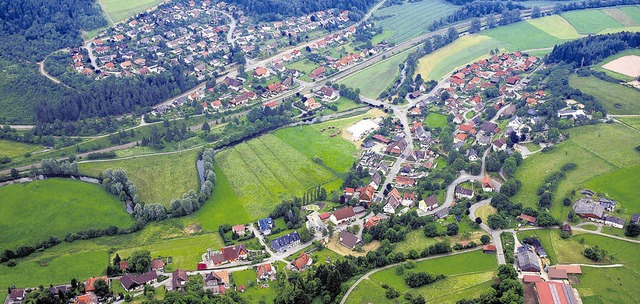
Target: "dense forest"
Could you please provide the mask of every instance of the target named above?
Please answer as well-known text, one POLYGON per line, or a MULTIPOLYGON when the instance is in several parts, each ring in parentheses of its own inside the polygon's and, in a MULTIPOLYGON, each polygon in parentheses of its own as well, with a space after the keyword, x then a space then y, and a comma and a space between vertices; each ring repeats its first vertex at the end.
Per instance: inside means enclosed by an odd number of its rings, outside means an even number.
POLYGON ((284 0, 231 0, 226 2, 237 4, 242 7, 245 13, 262 21, 272 21, 291 16, 298 16, 332 8, 336 8, 340 10, 350 10, 355 14, 349 18, 357 19, 361 18, 372 5, 378 2, 377 0, 284 0))
POLYGON ((548 63, 554 63, 563 62, 577 66, 587 66, 600 61, 607 57, 617 53, 628 48, 636 48, 640 47, 640 33, 622 32, 620 33, 590 36, 565 43, 561 45, 555 46, 553 50, 546 59, 548 63))

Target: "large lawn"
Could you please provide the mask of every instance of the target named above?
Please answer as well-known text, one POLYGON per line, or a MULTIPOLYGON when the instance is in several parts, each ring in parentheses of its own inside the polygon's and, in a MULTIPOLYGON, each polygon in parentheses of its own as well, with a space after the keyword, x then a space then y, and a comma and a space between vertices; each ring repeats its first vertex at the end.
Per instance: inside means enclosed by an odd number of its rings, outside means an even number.
POLYGON ((427 127, 432 128, 441 128, 445 127, 448 123, 447 118, 447 116, 433 112, 429 112, 429 113, 426 117, 424 122, 427 127))
MULTIPOLYGON (((375 273, 358 285, 351 294, 347 303, 378 303, 389 302, 384 296, 385 291, 380 285, 386 284, 402 293, 409 292, 423 295, 428 303, 452 303, 465 298, 474 298, 490 287, 497 264, 495 255, 483 254, 481 250, 452 256, 439 258, 418 262, 414 269, 406 269, 403 275, 397 275, 394 268, 383 270, 375 273), (418 272, 425 271, 432 274, 445 274, 447 278, 434 284, 412 289, 405 284, 404 277, 408 271, 418 272)), ((396 303, 401 303, 402 295, 396 303)))
POLYGON ((585 184, 584 187, 598 193, 603 194, 615 200, 619 203, 616 209, 620 210, 620 214, 616 214, 616 216, 622 215, 626 220, 630 220, 631 216, 635 213, 640 212, 640 201, 634 193, 637 191, 639 185, 637 178, 640 174, 640 165, 633 166, 621 169, 596 177, 585 184))
POLYGON ((67 179, 49 179, 41 181, 0 187, 0 231, 0 251, 6 249, 15 249, 22 245, 32 245, 50 236, 55 236, 62 239, 68 233, 93 228, 105 228, 112 225, 120 227, 129 227, 133 222, 132 218, 125 212, 124 205, 114 196, 107 193, 98 185, 67 179))
POLYGON ((131 17, 156 5, 160 4, 163 0, 138 0, 134 1, 124 0, 100 0, 103 5, 106 12, 110 15, 114 22, 118 22, 127 18, 131 17))
POLYGON ((226 176, 233 191, 248 215, 253 220, 270 213, 275 205, 285 198, 295 195, 300 196, 309 189, 338 178, 328 170, 320 165, 315 163, 306 155, 295 149, 273 134, 268 134, 219 152, 216 156, 216 161, 226 176))
POLYGON ((8 157, 13 158, 17 156, 23 156, 24 154, 34 152, 42 149, 42 147, 37 145, 30 144, 12 141, 4 140, 0 140, 0 157, 4 157, 4 156, 8 157))
POLYGON ((401 53, 366 68, 358 73, 354 74, 339 82, 340 83, 352 88, 357 88, 361 90, 361 94, 366 97, 375 99, 392 84, 395 79, 400 73, 400 66, 409 55, 410 50, 401 53))
POLYGON ((419 59, 415 73, 420 74, 425 79, 437 80, 449 73, 455 68, 480 58, 489 56, 489 52, 497 48, 504 49, 506 44, 490 37, 481 35, 465 35, 452 43, 433 52, 419 59))
POLYGON ((233 190, 225 173, 221 169, 217 162, 214 166, 216 177, 216 182, 212 196, 201 208, 196 214, 200 223, 204 229, 216 231, 221 224, 232 224, 248 223, 252 221, 247 212, 233 190))
MULTIPOLYGON (((542 184, 545 178, 560 168, 564 164, 571 162, 577 163, 577 168, 567 174, 565 179, 561 181, 553 197, 553 204, 550 212, 558 219, 564 219, 570 208, 562 205, 561 200, 570 195, 571 190, 578 189, 586 182, 603 174, 622 168, 637 165, 640 161, 640 154, 633 149, 638 145, 637 139, 640 133, 622 124, 600 124, 598 125, 580 127, 567 130, 570 138, 564 142, 556 145, 555 149, 547 153, 538 153, 525 159, 523 165, 517 169, 515 177, 524 182, 522 188, 513 199, 514 202, 521 202, 525 206, 537 207, 538 198, 536 191, 542 184)), ((619 182, 611 179, 611 183, 619 182)))
POLYGON ((144 156, 127 159, 81 163, 79 167, 82 173, 96 176, 108 169, 124 169, 130 179, 136 186, 141 200, 147 203, 159 203, 169 207, 172 199, 181 198, 182 194, 192 190, 198 191, 199 185, 196 164, 195 166, 198 150, 192 150, 186 152, 163 155, 144 156))
POLYGON ((640 114, 640 90, 639 90, 621 85, 604 81, 592 76, 586 77, 579 77, 575 74, 570 76, 570 85, 575 88, 579 89, 585 93, 593 95, 607 110, 609 114, 640 114))
POLYGON ((591 34, 614 28, 622 27, 622 25, 601 10, 581 10, 577 11, 572 11, 561 14, 580 34, 591 34))
POLYGON ((546 17, 533 19, 529 19, 527 22, 541 30, 557 38, 562 39, 574 39, 582 37, 577 31, 567 20, 563 18, 559 15, 552 15, 546 17))
POLYGON ((379 18, 383 20, 375 21, 376 26, 381 26, 386 30, 390 30, 392 33, 388 39, 392 43, 400 43, 428 32, 428 26, 434 21, 451 14, 457 7, 441 0, 425 0, 413 3, 407 2, 402 5, 396 5, 383 8, 374 13, 374 20, 379 18))
POLYGON ((237 286, 245 284, 246 288, 245 292, 239 294, 242 298, 246 300, 250 303, 258 303, 262 300, 266 303, 273 303, 277 293, 276 282, 270 282, 266 288, 261 288, 260 284, 256 284, 257 275, 255 269, 247 269, 249 270, 238 271, 232 272, 232 276, 237 286), (250 286, 252 281, 254 286, 250 286))

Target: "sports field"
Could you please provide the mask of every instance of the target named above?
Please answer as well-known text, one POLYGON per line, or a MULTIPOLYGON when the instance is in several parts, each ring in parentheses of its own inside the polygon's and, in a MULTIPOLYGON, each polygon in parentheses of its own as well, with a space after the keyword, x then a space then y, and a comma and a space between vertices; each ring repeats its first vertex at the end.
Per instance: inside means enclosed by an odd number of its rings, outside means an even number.
POLYGON ((594 34, 609 29, 621 27, 624 26, 618 22, 601 10, 582 10, 578 11, 572 11, 564 13, 561 16, 565 19, 581 34, 594 34))
POLYGON ((395 43, 400 43, 428 32, 428 26, 434 21, 451 14, 457 7, 441 0, 424 0, 412 3, 408 2, 402 5, 396 5, 383 8, 374 13, 374 20, 381 18, 384 20, 375 21, 375 26, 382 26, 384 30, 389 30, 393 33, 388 37, 388 41, 395 43), (416 24, 416 20, 421 21, 416 24))
POLYGON ((423 295, 427 303, 454 303, 459 300, 472 298, 476 297, 490 287, 497 267, 495 255, 484 254, 480 250, 452 256, 437 258, 416 263, 416 267, 412 269, 405 269, 404 274, 398 275, 394 267, 374 273, 367 279, 361 282, 353 291, 346 303, 384 303, 390 301, 384 297, 385 289, 380 285, 385 284, 394 288, 401 293, 407 292, 423 295), (431 274, 445 274, 447 278, 434 284, 412 289, 405 284, 404 277, 408 271, 417 272, 425 271, 431 274))
POLYGON ((237 145, 216 154, 216 161, 228 179, 230 185, 241 204, 251 219, 256 219, 269 213, 277 203, 292 195, 301 195, 311 188, 331 181, 337 177, 325 168, 315 163, 307 156, 288 145, 284 141, 272 134, 268 134, 237 145))
POLYGON ((114 21, 115 23, 133 16, 154 6, 159 4, 164 0, 138 0, 134 1, 124 0, 100 0, 104 8, 114 21))
POLYGON ((114 225, 120 227, 128 227, 133 224, 133 220, 125 211, 123 204, 114 196, 107 193, 98 185, 67 179, 49 179, 41 181, 0 187, 0 228, 2 232, 0 236, 0 251, 7 249, 14 250, 23 245, 32 245, 49 237, 53 236, 63 239, 67 233, 93 228, 99 229, 114 225))
MULTIPOLYGON (((550 211, 555 218, 563 220, 570 209, 561 203, 562 199, 570 195, 571 190, 581 188, 583 184, 601 175, 623 168, 635 166, 640 164, 640 154, 633 149, 638 145, 639 132, 621 124, 603 124, 573 128, 568 130, 569 139, 557 145, 552 151, 545 153, 538 153, 525 159, 522 166, 517 169, 515 177, 521 180, 526 181, 517 195, 512 198, 513 202, 521 202, 525 206, 537 207, 538 198, 536 191, 542 184, 545 178, 557 170, 566 163, 573 162, 577 164, 577 168, 567 173, 566 178, 561 181, 553 197, 553 204, 550 211)), ((609 183, 616 183, 619 181, 606 179, 609 183)))
POLYGON ((340 84, 344 84, 348 87, 361 89, 361 94, 366 97, 375 99, 392 84, 395 79, 400 73, 400 69, 399 65, 403 63, 411 51, 409 50, 392 57, 379 63, 377 63, 358 72, 339 82, 340 84))
POLYGON ((113 160, 81 163, 79 167, 81 173, 96 176, 108 169, 124 169, 127 175, 137 188, 141 200, 147 203, 159 203, 169 207, 172 199, 179 198, 185 193, 191 190, 199 190, 199 184, 196 166, 196 161, 198 150, 185 151, 187 152, 159 155, 152 155, 119 160, 113 160))
POLYGON ((569 81, 571 87, 579 89, 585 93, 593 95, 607 110, 609 114, 640 114, 640 90, 609 82, 604 81, 592 76, 586 77, 579 77, 575 74, 570 76, 569 81))

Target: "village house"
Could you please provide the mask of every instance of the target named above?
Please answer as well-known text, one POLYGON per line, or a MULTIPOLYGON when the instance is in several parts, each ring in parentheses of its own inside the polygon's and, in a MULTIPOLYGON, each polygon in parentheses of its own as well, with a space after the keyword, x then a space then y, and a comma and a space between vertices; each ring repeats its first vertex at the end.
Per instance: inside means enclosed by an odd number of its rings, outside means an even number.
POLYGON ((258 221, 258 227, 260 231, 263 235, 267 235, 271 234, 271 230, 273 227, 273 222, 271 218, 264 218, 259 220, 258 221))
POLYGON ((589 199, 579 199, 574 206, 574 211, 579 217, 588 219, 594 221, 598 222, 602 222, 604 215, 604 208, 599 204, 593 202, 589 199))
POLYGON ((375 172, 371 178, 370 184, 374 189, 378 189, 382 182, 382 177, 380 173, 379 172, 375 172))
POLYGON ((455 191, 455 196, 458 198, 466 198, 470 199, 473 198, 474 194, 474 191, 471 189, 466 188, 461 186, 456 186, 455 191))
POLYGON ((241 224, 240 224, 232 227, 232 233, 234 233, 240 236, 244 236, 246 232, 246 228, 245 225, 241 224))
POLYGON ((353 207, 349 206, 350 207, 345 207, 337 210, 333 212, 329 219, 334 225, 338 225, 346 223, 348 223, 355 220, 355 213, 353 207))
POLYGON ((528 224, 535 225, 536 225, 537 221, 536 217, 531 216, 523 213, 522 212, 518 218, 524 222, 528 224))
POLYGON ((157 279, 157 274, 154 270, 141 274, 130 274, 128 273, 121 277, 119 280, 124 289, 128 292, 142 288, 144 285, 154 283, 157 279))
POLYGON ((492 181, 490 176, 489 175, 485 175, 481 182, 482 184, 482 188, 484 192, 492 192, 496 189, 495 188, 492 181))
POLYGON ((339 99, 339 95, 338 91, 333 89, 333 88, 326 86, 325 86, 318 90, 316 94, 324 100, 328 101, 332 101, 337 99, 338 97, 339 99))
POLYGON ((523 271, 532 272, 540 272, 541 268, 538 261, 538 258, 534 251, 532 246, 525 244, 522 246, 518 247, 517 252, 518 252, 517 259, 519 268, 523 271))
POLYGON ((623 229, 626 222, 624 219, 617 217, 609 215, 605 215, 604 219, 604 223, 605 225, 620 229, 623 229))
POLYGON ((256 271, 258 280, 275 280, 275 277, 276 271, 269 262, 268 264, 262 264, 258 266, 257 267, 256 271))
POLYGON ((172 272, 172 290, 174 291, 182 289, 186 284, 188 280, 188 277, 185 271, 185 270, 179 268, 172 272))
POLYGON ((153 259, 151 263, 151 269, 154 271, 159 272, 163 272, 165 267, 164 260, 162 259, 153 259))
POLYGON ((303 252, 304 253, 301 253, 299 257, 291 263, 292 267, 298 271, 301 271, 306 269, 312 265, 313 261, 313 259, 307 254, 303 252))
POLYGON ((285 252, 290 246, 294 246, 295 245, 300 244, 300 237, 297 231, 294 231, 294 232, 281 236, 273 240, 272 240, 270 244, 272 249, 277 252, 285 252))
POLYGON ((205 276, 203 280, 204 280, 204 291, 210 291, 214 294, 225 294, 226 290, 230 287, 229 278, 229 271, 212 271, 205 276))
POLYGON ((92 292, 95 290, 94 283, 99 280, 102 280, 108 283, 109 283, 109 280, 107 276, 102 276, 100 277, 90 277, 85 283, 85 292, 92 292))
POLYGON ((362 240, 357 236, 348 231, 344 230, 340 232, 339 238, 340 244, 352 250, 354 250, 356 246, 361 245, 362 245, 362 240))
POLYGON ((364 188, 362 189, 358 198, 358 201, 361 202, 370 203, 374 196, 375 192, 375 188, 371 185, 369 184, 364 188))
POLYGON ((13 288, 10 293, 9 295, 8 304, 21 304, 25 297, 26 293, 25 294, 25 289, 19 288, 13 288))
POLYGON ((439 206, 436 195, 431 195, 425 199, 421 200, 418 205, 418 207, 421 211, 426 212, 431 211, 438 207, 439 206))

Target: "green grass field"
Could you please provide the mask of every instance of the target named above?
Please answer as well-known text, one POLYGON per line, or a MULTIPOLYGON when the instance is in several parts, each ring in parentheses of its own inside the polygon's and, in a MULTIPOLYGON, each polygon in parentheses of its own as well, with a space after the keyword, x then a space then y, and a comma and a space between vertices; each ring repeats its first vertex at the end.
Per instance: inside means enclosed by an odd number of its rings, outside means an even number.
POLYGON ((262 300, 266 303, 273 303, 276 296, 277 290, 275 282, 271 282, 267 288, 261 288, 260 285, 256 283, 257 275, 255 269, 247 269, 249 270, 238 271, 232 272, 233 279, 238 286, 243 284, 247 287, 244 293, 240 293, 241 297, 251 303, 257 303, 262 300), (248 284, 251 282, 256 284, 252 287, 248 284))
MULTIPOLYGON (((507 45, 507 49, 511 51, 533 49, 552 47, 556 44, 560 44, 565 41, 544 31, 528 22, 519 22, 508 26, 499 27, 481 32, 481 34, 491 37, 504 43, 507 45)), ((560 24, 553 22, 555 24, 561 29, 565 27, 560 24)))
POLYGON ((564 13, 561 16, 569 22, 580 34, 591 34, 614 28, 622 27, 622 25, 601 10, 581 10, 579 11, 572 11, 564 13))
POLYGON ((198 150, 192 150, 186 152, 163 155, 158 155, 139 157, 121 160, 115 160, 81 163, 79 166, 81 173, 96 176, 108 169, 124 169, 130 179, 135 185, 142 201, 149 203, 159 203, 169 207, 172 199, 180 198, 182 195, 190 190, 198 191, 199 185, 197 171, 195 164, 198 150))
POLYGON ((574 128, 567 131, 570 138, 564 142, 556 145, 555 149, 547 153, 539 153, 525 159, 522 166, 517 169, 515 177, 524 181, 522 188, 513 198, 513 202, 521 202, 525 206, 537 207, 538 197, 535 192, 542 184, 545 178, 557 170, 565 163, 572 162, 577 163, 577 168, 567 174, 565 179, 561 181, 553 197, 553 204, 550 211, 557 219, 564 219, 570 208, 562 205, 561 200, 570 195, 571 190, 581 188, 583 184, 596 177, 622 168, 634 166, 640 163, 640 155, 633 149, 638 144, 637 139, 640 133, 621 124, 600 124, 574 128))
POLYGON ((0 187, 0 228, 3 232, 0 236, 0 250, 9 249, 15 249, 22 245, 32 245, 52 235, 62 239, 68 233, 91 228, 105 228, 112 225, 120 227, 129 227, 133 222, 132 218, 126 213, 123 204, 114 196, 107 193, 98 185, 67 179, 50 179, 41 181, 0 187))
POLYGON ((295 69, 301 72, 306 75, 308 74, 314 69, 318 67, 316 64, 307 59, 303 59, 286 65, 287 70, 288 69, 295 69))
POLYGON ((215 163, 216 184, 212 195, 196 214, 201 225, 204 229, 216 231, 220 225, 226 223, 231 224, 248 223, 253 220, 247 212, 233 190, 226 175, 221 169, 219 165, 215 163))
POLYGON ((637 24, 640 24, 640 6, 626 6, 618 8, 622 11, 632 20, 637 24))
POLYGON ((525 21, 541 30, 557 38, 562 39, 576 39, 582 37, 571 24, 567 20, 563 18, 559 15, 552 15, 541 18, 531 19, 525 21))
POLYGON ((347 303, 401 303, 402 296, 395 302, 389 300, 384 297, 384 290, 380 284, 386 284, 402 293, 409 292, 423 295, 428 303, 454 303, 459 300, 477 297, 481 293, 490 287, 494 275, 494 271, 497 267, 495 255, 482 254, 481 250, 458 255, 433 259, 416 263, 416 267, 412 269, 406 269, 403 275, 397 275, 394 268, 383 270, 373 274, 370 278, 361 282, 349 296, 347 303), (447 278, 434 284, 413 289, 407 287, 404 282, 404 276, 409 271, 417 272, 424 271, 434 274, 445 274, 447 278))
POLYGON ((423 0, 423 1, 411 3, 407 2, 402 5, 396 5, 383 8, 374 13, 374 17, 390 16, 391 17, 375 22, 376 26, 382 26, 383 29, 392 31, 392 35, 387 39, 391 42, 396 43, 400 43, 428 32, 427 27, 434 21, 451 14, 457 7, 444 1, 438 0, 423 0), (417 24, 415 20, 421 20, 417 24))
POLYGON ((344 84, 348 87, 360 89, 363 96, 371 98, 376 98, 393 83, 395 79, 400 73, 399 65, 403 63, 413 48, 402 53, 393 56, 381 62, 377 63, 358 72, 339 82, 340 84, 344 84))
POLYGON ((640 176, 640 165, 633 166, 621 169, 596 177, 585 184, 584 187, 598 193, 604 194, 620 203, 617 207, 621 213, 615 215, 624 217, 628 221, 633 214, 640 212, 640 202, 634 194, 638 187, 637 177, 640 176))
POLYGON ((607 9, 603 9, 602 11, 609 16, 619 23, 626 27, 631 26, 637 26, 638 24, 622 10, 618 8, 609 8, 607 9))
POLYGON ((0 140, 0 157, 6 156, 12 158, 18 156, 22 156, 27 153, 36 152, 34 151, 42 150, 41 146, 30 144, 5 140, 0 140))
POLYGON ((621 85, 604 81, 592 76, 586 77, 579 77, 575 74, 570 76, 570 86, 579 89, 585 93, 593 95, 607 110, 609 114, 640 114, 640 90, 639 90, 621 85))
POLYGON ((480 217, 483 221, 485 223, 487 222, 488 218, 489 215, 494 214, 497 212, 496 208, 488 204, 477 209, 475 213, 475 216, 480 217))
POLYGON ((624 124, 639 131, 640 131, 640 117, 619 117, 616 119, 620 121, 624 124))
POLYGON ((312 161, 304 154, 286 144, 283 140, 272 134, 268 134, 219 152, 216 156, 216 161, 226 176, 237 198, 251 219, 256 219, 271 212, 273 207, 283 199, 293 195, 301 195, 312 187, 326 183, 336 178, 330 171, 312 161))
POLYGON ((110 15, 114 22, 118 22, 133 16, 154 6, 159 4, 164 0, 139 0, 135 1, 119 0, 100 0, 103 5, 106 12, 110 15))
POLYGON ((448 122, 447 120, 447 116, 433 112, 429 112, 429 113, 426 117, 424 122, 425 126, 427 126, 431 128, 442 128, 446 126, 448 122))

